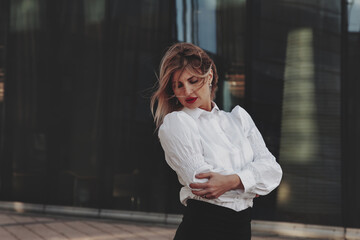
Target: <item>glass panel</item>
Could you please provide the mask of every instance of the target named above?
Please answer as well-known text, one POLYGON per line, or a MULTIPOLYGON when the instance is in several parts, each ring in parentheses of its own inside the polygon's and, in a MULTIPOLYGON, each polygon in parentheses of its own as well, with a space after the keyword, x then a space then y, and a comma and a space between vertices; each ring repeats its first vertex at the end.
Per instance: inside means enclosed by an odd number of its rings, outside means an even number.
POLYGON ((11 200, 16 200, 30 202, 94 207, 98 205, 98 157, 101 146, 99 128, 101 117, 100 110, 102 70, 102 26, 104 1, 92 1, 90 6, 80 1, 60 1, 52 2, 40 0, 20 1, 11 1, 8 55, 8 75, 10 80, 7 89, 9 90, 6 98, 7 110, 7 127, 11 129, 5 143, 10 146, 6 160, 12 164, 11 200))
POLYGON ((12 159, 10 171, 12 170, 12 174, 10 182, 12 183, 12 196, 13 200, 18 200, 34 202, 43 202, 45 198, 46 180, 47 136, 44 132, 44 126, 39 122, 42 104, 42 100, 38 98, 41 94, 39 74, 42 74, 38 64, 42 61, 41 50, 40 52, 42 35, 40 29, 42 22, 42 10, 41 5, 42 1, 38 0, 31 0, 29 1, 10 1, 10 25, 8 35, 8 43, 7 53, 9 61, 7 64, 7 88, 6 99, 7 109, 6 124, 10 129, 5 140, 8 147, 6 151, 12 159))
POLYGON ((242 105, 244 108, 245 90, 245 53, 246 17, 246 6, 245 1, 240 0, 234 1, 217 1, 216 18, 216 62, 219 69, 219 88, 216 101, 220 103, 223 110, 230 111, 237 105, 242 105))
POLYGON ((92 1, 59 1, 55 3, 47 1, 47 13, 49 39, 47 43, 54 50, 45 57, 52 60, 47 73, 52 79, 53 83, 49 85, 48 80, 44 80, 43 87, 47 94, 44 98, 51 101, 45 113, 48 121, 49 150, 48 164, 52 165, 47 171, 54 176, 51 179, 55 187, 47 190, 49 201, 54 204, 97 207, 99 199, 99 158, 101 154, 101 124, 102 120, 101 109, 103 70, 104 63, 102 57, 105 4, 104 0, 96 0, 92 1), (51 13, 52 18, 48 17, 51 13))
POLYGON ((315 2, 311 1, 253 1, 252 19, 253 24, 252 53, 251 108, 255 119, 268 144, 269 150, 277 155, 284 172, 283 179, 278 191, 258 200, 254 215, 259 218, 271 219, 318 224, 341 225, 341 193, 340 102, 340 72, 341 8, 340 1, 315 2), (269 209, 269 202, 276 203, 277 209, 269 209))
POLYGON ((163 153, 156 134, 150 110, 150 100, 151 90, 156 81, 155 71, 157 71, 162 53, 172 40, 172 27, 174 23, 174 6, 172 1, 164 0, 147 1, 143 0, 125 1, 110 0, 108 8, 109 13, 106 32, 107 38, 105 49, 106 65, 104 69, 106 76, 104 80, 104 146, 103 150, 104 158, 101 162, 101 190, 100 195, 104 198, 101 207, 147 211, 165 212, 172 208, 173 204, 177 199, 175 175, 169 176, 170 172, 163 157, 163 153), (168 180, 172 177, 173 181, 168 180))
POLYGON ((7 37, 9 18, 9 0, 0 0, 0 195, 4 195, 7 191, 5 187, 4 187, 8 182, 10 178, 11 170, 9 170, 9 165, 4 161, 5 157, 5 141, 4 143, 5 135, 5 124, 4 126, 5 120, 5 103, 4 101, 5 89, 6 55, 7 37))
POLYGON ((360 94, 360 86, 359 82, 360 76, 359 68, 360 64, 360 0, 351 0, 347 1, 343 1, 344 12, 348 15, 343 17, 344 21, 343 30, 343 45, 342 86, 343 101, 342 105, 343 121, 342 127, 343 136, 343 163, 342 167, 343 183, 343 213, 344 225, 348 227, 356 228, 360 227, 360 177, 359 173, 360 169, 360 165, 358 159, 360 152, 359 144, 360 122, 360 94))
POLYGON ((348 8, 348 31, 350 32, 359 33, 360 31, 360 1, 358 0, 349 0, 348 2, 347 0, 348 8))
POLYGON ((149 94, 144 90, 152 87, 156 80, 155 72, 160 61, 162 51, 172 42, 173 13, 175 8, 173 2, 165 0, 153 1, 142 0, 121 2, 100 0, 78 1, 17 0, 11 2, 8 55, 9 90, 6 100, 9 132, 6 136, 5 142, 8 146, 4 162, 9 164, 8 171, 11 175, 2 190, 9 188, 5 199, 41 203, 94 207, 160 211, 165 212, 176 198, 168 192, 174 191, 175 176, 169 174, 157 137, 154 133, 154 126, 149 107, 149 94), (167 180, 174 177, 174 181, 167 180))
MULTIPOLYGON (((0 128, 2 131, 3 121, 3 107, 5 88, 4 90, 5 84, 4 86, 5 78, 5 50, 7 33, 8 27, 8 16, 9 18, 8 9, 8 1, 2 0, 0 0, 0 128)), ((1 135, 0 139, 3 139, 1 135)))
POLYGON ((245 11, 246 9, 245 0, 230 1, 208 0, 176 0, 176 7, 177 13, 176 17, 177 35, 177 40, 182 41, 191 42, 201 47, 214 57, 219 73, 219 88, 216 101, 224 110, 229 111, 236 105, 240 104, 244 105, 245 89, 245 71, 244 60, 245 30, 246 18, 245 11))

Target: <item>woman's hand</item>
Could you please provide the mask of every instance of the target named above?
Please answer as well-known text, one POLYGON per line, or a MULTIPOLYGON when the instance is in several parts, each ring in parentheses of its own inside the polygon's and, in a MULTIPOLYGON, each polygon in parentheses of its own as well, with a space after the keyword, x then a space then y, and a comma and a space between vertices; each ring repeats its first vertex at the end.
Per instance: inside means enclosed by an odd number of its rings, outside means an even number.
POLYGON ((203 179, 207 178, 209 180, 204 183, 191 183, 189 186, 193 189, 199 189, 197 190, 192 190, 193 194, 209 199, 213 199, 217 198, 226 192, 230 190, 240 189, 244 189, 244 187, 239 176, 235 174, 229 175, 223 175, 218 173, 212 172, 208 172, 206 173, 201 173, 196 175, 196 178, 203 179))

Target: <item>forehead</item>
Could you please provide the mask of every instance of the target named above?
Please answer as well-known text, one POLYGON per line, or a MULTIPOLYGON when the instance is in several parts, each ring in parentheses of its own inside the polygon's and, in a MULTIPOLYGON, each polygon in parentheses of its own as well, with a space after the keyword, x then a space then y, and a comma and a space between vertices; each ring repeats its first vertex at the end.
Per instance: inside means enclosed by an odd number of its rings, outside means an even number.
POLYGON ((175 81, 185 81, 190 78, 194 76, 195 75, 186 69, 182 70, 178 70, 174 72, 172 79, 173 83, 175 81))

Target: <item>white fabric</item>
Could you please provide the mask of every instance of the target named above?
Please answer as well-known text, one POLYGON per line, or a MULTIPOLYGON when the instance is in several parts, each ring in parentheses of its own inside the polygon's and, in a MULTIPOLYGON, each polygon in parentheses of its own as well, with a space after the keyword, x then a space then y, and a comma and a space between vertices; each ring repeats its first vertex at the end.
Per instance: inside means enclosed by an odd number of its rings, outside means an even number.
POLYGON ((248 113, 241 106, 236 106, 230 113, 222 111, 215 105, 211 112, 206 111, 199 108, 193 109, 184 108, 183 110, 170 113, 165 116, 163 123, 159 129, 159 135, 160 141, 165 153, 166 160, 169 165, 177 174, 179 181, 183 186, 180 192, 180 201, 185 205, 188 198, 190 198, 208 202, 230 208, 236 211, 240 211, 252 206, 255 195, 266 195, 279 185, 282 175, 282 170, 272 154, 268 150, 264 142, 262 137, 248 113), (225 193, 216 199, 208 200, 195 195, 191 192, 190 183, 202 182, 206 182, 208 179, 198 179, 194 176, 199 173, 204 173, 210 171, 220 173, 226 175, 233 174, 237 174, 240 178, 244 186, 245 190, 232 190, 225 193))

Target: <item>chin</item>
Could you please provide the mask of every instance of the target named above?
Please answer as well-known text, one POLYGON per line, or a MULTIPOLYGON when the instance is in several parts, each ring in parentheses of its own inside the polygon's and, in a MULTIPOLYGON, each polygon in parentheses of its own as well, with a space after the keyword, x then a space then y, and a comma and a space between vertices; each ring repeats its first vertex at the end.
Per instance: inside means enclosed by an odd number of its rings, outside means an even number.
POLYGON ((190 109, 194 109, 200 107, 198 105, 192 104, 187 104, 184 106, 190 109))

